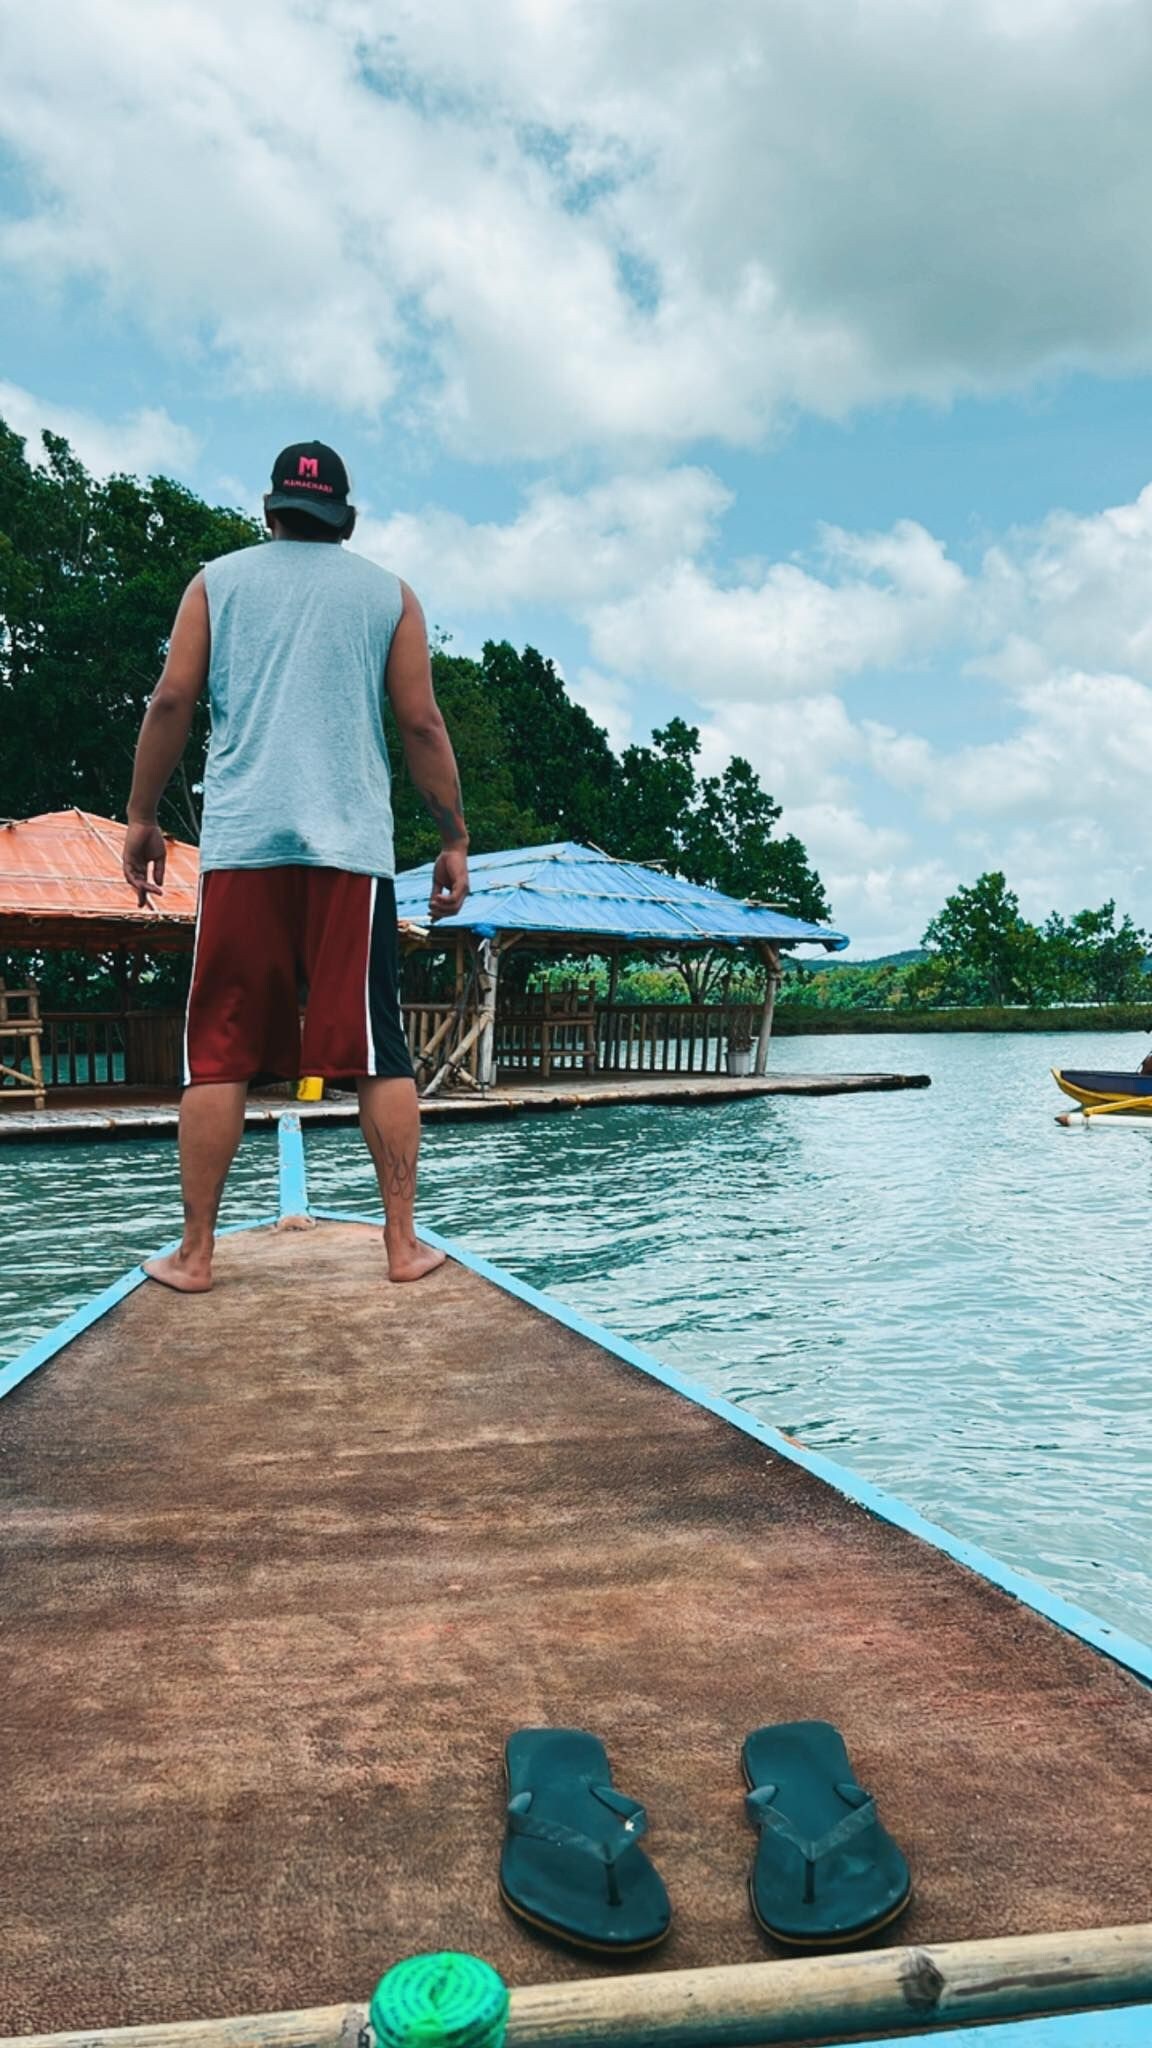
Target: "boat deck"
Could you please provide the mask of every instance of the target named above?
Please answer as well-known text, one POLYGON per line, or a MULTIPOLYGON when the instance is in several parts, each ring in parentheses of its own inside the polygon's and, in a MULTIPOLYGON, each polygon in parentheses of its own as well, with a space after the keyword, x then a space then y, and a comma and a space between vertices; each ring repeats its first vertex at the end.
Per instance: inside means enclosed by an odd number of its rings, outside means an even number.
POLYGON ((865 1512, 765 1445, 455 1261, 414 1289, 387 1285, 378 1230, 329 1222, 309 1232, 258 1230, 222 1240, 216 1291, 192 1300, 143 1285, 0 1403, 0 1458, 8 1475, 0 1527, 0 1677, 5 1836, 0 2035, 264 2011, 364 1997, 385 1965, 411 1950, 459 1947, 487 1956, 514 1986, 595 1974, 599 1965, 536 1940, 501 1910, 494 1883, 503 1816, 502 1739, 517 1724, 583 1724, 605 1738, 620 1786, 645 1801, 677 1921, 650 1970, 764 1958, 744 1892, 753 1839, 744 1818, 739 1743, 761 1720, 831 1718, 914 1867, 915 1903, 882 1942, 945 1940, 1141 1920, 1152 1888, 1152 1695, 1134 1677, 926 1544, 865 1512))

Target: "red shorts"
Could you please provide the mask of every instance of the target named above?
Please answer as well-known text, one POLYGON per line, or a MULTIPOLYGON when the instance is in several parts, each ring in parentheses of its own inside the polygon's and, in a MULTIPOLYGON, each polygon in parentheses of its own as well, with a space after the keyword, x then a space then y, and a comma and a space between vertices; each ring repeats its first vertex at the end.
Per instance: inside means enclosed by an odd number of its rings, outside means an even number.
POLYGON ((401 1019, 395 891, 391 880, 327 868, 300 866, 210 870, 201 877, 195 948, 185 1034, 185 1083, 246 1082, 259 1078, 298 1079, 302 1074, 332 1079, 366 1076, 411 1077, 413 1070, 401 1019))

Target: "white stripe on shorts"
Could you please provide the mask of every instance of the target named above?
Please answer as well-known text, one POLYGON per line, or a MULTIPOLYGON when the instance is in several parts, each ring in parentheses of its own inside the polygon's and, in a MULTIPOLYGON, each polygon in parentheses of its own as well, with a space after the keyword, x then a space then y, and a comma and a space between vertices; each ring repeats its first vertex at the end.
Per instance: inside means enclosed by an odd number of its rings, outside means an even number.
POLYGON ((368 933, 364 995, 367 1056, 367 1075, 376 1076, 377 1068, 372 1025, 370 988, 371 980, 372 949, 377 889, 377 878, 372 876, 369 900, 368 933))

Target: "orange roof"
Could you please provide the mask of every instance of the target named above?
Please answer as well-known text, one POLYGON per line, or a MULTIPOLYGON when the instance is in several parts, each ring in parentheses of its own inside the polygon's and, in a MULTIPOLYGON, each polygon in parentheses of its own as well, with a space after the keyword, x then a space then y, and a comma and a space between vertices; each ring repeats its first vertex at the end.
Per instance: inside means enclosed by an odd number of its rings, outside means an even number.
MULTIPOLYGON (((0 944, 15 948, 84 948, 95 952, 129 944, 159 951, 190 948, 195 928, 199 872, 198 848, 165 834, 168 853, 162 896, 153 900, 155 908, 139 909, 121 870, 125 824, 73 808, 24 820, 0 820, 0 944)), ((422 942, 426 935, 420 923, 399 919, 400 937, 409 942, 422 942)))
POLYGON ((72 808, 27 819, 0 822, 0 940, 9 945, 50 945, 185 944, 194 926, 199 868, 197 848, 166 836, 168 853, 163 893, 152 908, 140 909, 122 873, 121 862, 126 825, 72 808))

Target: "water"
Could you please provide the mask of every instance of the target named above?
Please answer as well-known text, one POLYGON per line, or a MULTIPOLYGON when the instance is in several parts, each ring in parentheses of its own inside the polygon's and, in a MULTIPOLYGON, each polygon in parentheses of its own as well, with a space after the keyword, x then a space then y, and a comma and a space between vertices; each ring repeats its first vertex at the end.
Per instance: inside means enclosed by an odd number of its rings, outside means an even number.
MULTIPOLYGON (((1032 1034, 782 1040, 772 1050, 777 1071, 889 1068, 932 1073, 932 1089, 893 1095, 749 1100, 705 1107, 626 1106, 482 1126, 433 1126, 425 1143, 423 1217, 435 1226, 821 1450, 871 1476, 954 1531, 1152 1642, 1152 1458, 1149 1454, 1147 1309, 1142 1296, 1152 1224, 1152 1132, 1064 1133, 1051 1120, 1060 1104, 1048 1066, 1134 1067, 1140 1048, 1129 1033, 1062 1039, 1032 1034)), ((17 1148, 0 1153, 0 1354, 9 1356, 179 1227, 171 1144, 148 1141, 120 1146, 17 1148)), ((320 1206, 369 1208, 375 1187, 357 1132, 309 1133, 311 1197, 320 1206)), ((275 1142, 260 1133, 245 1140, 221 1220, 237 1221, 275 1207, 275 1142)))

